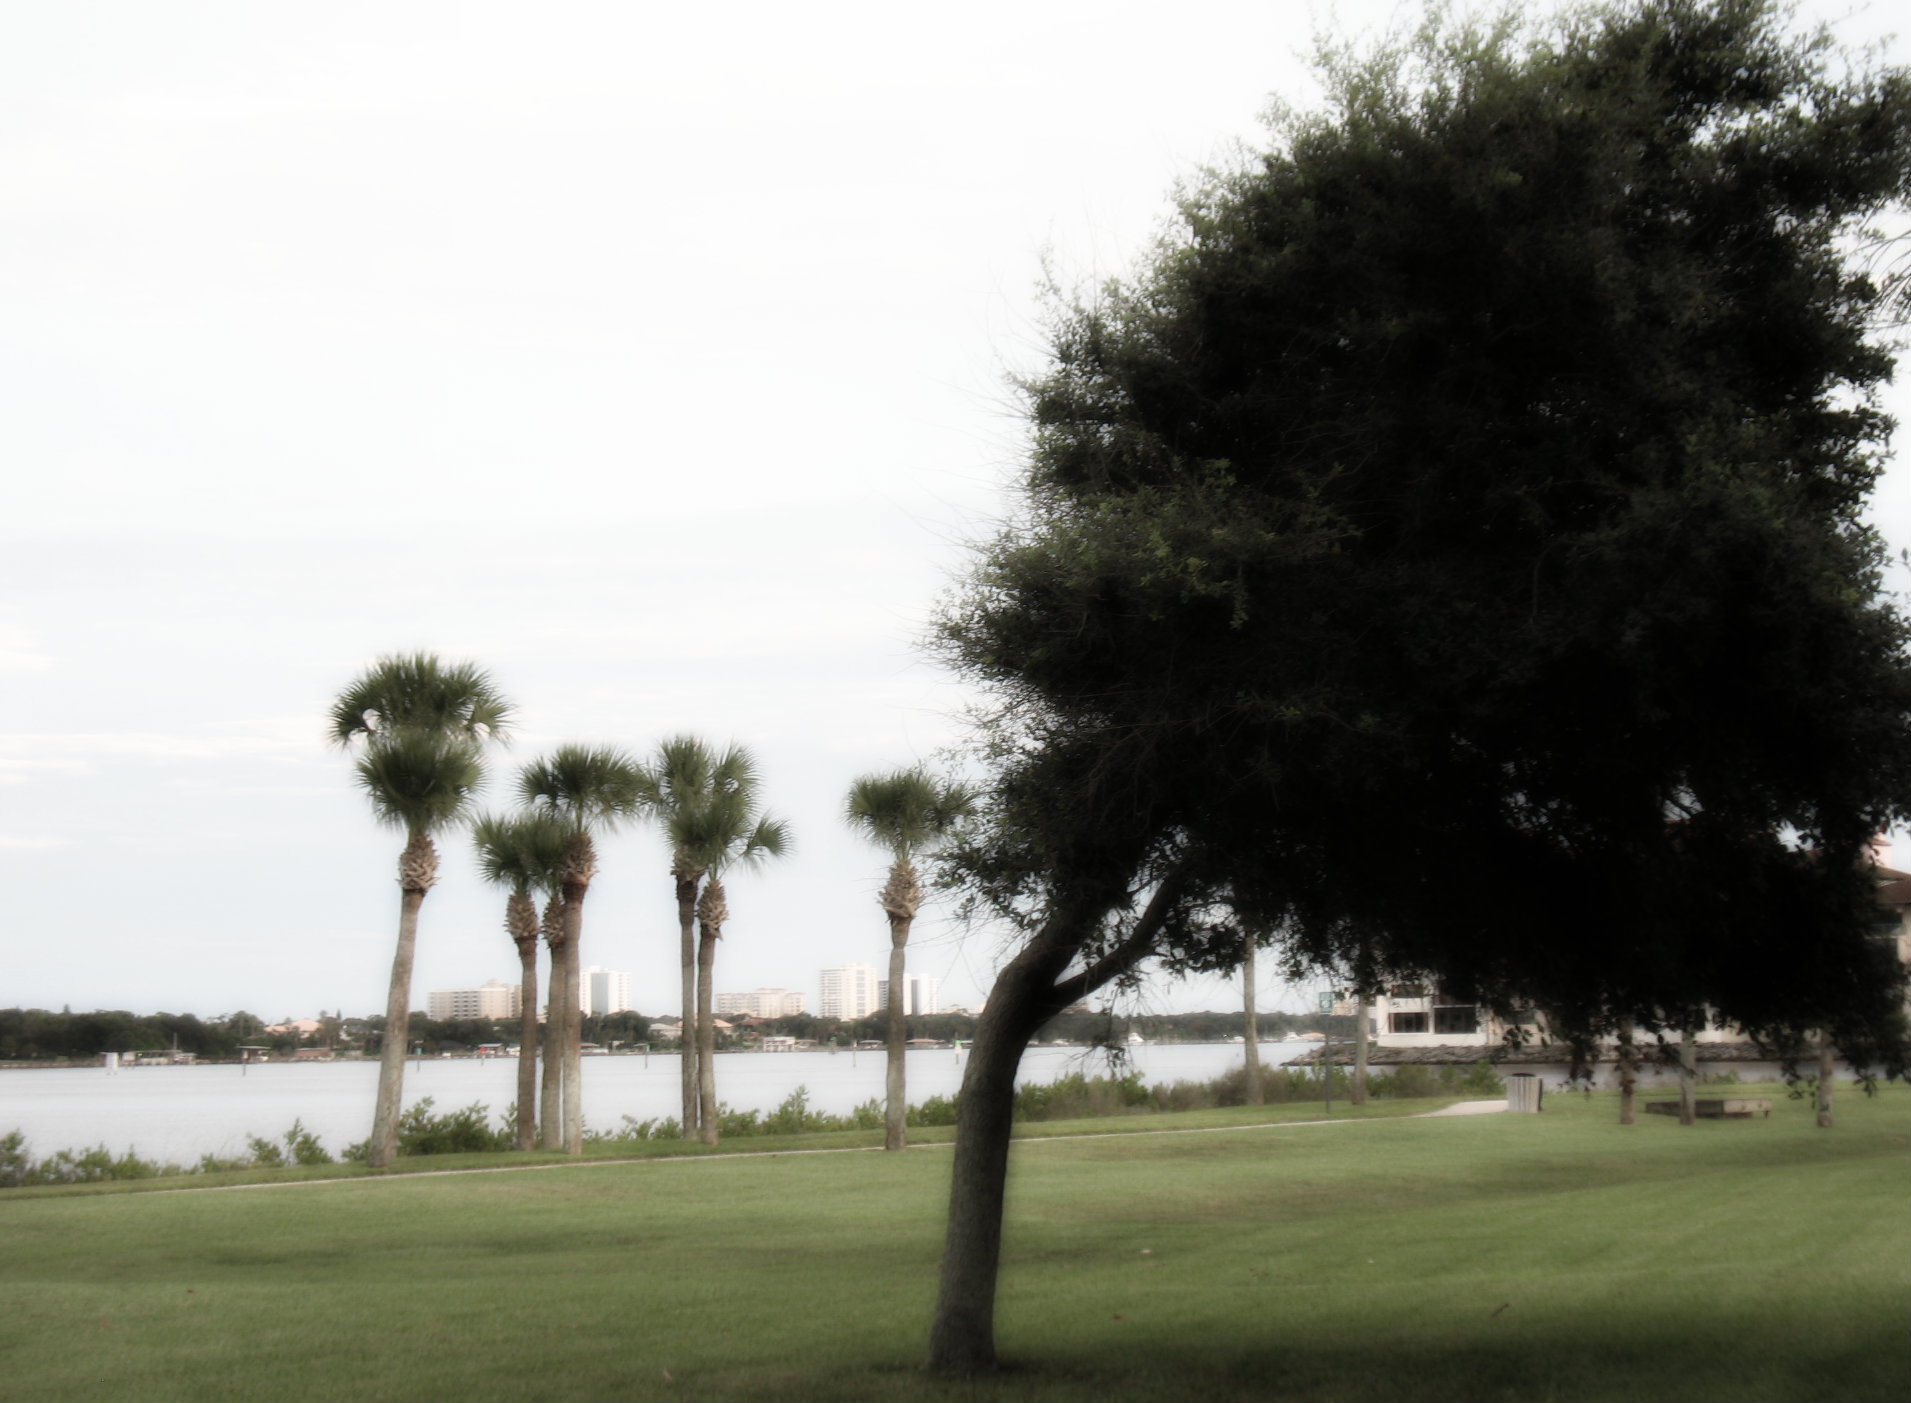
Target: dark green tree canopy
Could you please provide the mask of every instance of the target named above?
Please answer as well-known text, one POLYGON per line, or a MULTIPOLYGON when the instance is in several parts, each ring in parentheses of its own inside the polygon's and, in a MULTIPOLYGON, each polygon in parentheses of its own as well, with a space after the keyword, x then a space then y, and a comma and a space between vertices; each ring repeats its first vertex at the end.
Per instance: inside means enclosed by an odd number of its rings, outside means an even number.
POLYGON ((1757 1030, 1826 1025, 1861 1046, 1894 1006, 1900 979, 1874 942, 1863 844, 1911 811, 1911 673, 1905 620, 1878 594, 1883 545, 1861 518, 1890 427, 1872 401, 1892 358, 1868 333, 1878 292, 1848 258, 1853 233, 1911 192, 1911 84, 1901 70, 1857 71, 1762 0, 1653 0, 1568 16, 1546 32, 1433 26, 1396 50, 1329 63, 1330 109, 1280 122, 1265 156, 1199 190, 1141 274, 1057 311, 1051 365, 1027 385, 1034 432, 1024 520, 997 540, 940 625, 945 653, 1000 700, 986 743, 999 776, 991 825, 957 860, 975 892, 1035 929, 1064 909, 1099 913, 1073 967, 1109 978, 1149 952, 1194 964, 1227 962, 1239 920, 1284 932, 1297 962, 1428 971, 1488 1001, 1541 1003, 1574 1018, 1668 1020, 1703 1002, 1757 1030))

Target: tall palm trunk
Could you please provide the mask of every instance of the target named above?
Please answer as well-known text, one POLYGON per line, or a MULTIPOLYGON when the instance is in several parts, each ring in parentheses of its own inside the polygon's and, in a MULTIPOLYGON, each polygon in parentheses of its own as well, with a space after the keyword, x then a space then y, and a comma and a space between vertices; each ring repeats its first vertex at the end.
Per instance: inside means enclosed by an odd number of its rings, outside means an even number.
POLYGON ((1816 1124, 1818 1128, 1830 1129, 1834 1127, 1833 1102, 1833 1082, 1835 1074, 1835 1048, 1829 1033, 1821 1030, 1818 1041, 1818 1082, 1816 1094, 1816 1124))
POLYGON ((1628 1016, 1620 1022, 1618 1049, 1618 1072, 1620 1092, 1620 1106, 1619 1123, 1623 1125, 1636 1124, 1636 1104, 1637 1070, 1633 1020, 1628 1016))
POLYGON ((419 909, 428 890, 435 884, 438 861, 435 847, 426 833, 412 832, 400 858, 401 913, 397 947, 392 967, 373 1124, 366 1161, 369 1168, 388 1168, 395 1153, 398 1123, 401 1111, 403 1070, 408 1041, 409 997, 419 909))
POLYGON ((537 1014, 537 958, 538 924, 534 904, 528 894, 517 892, 510 897, 507 923, 521 961, 519 1048, 517 1072, 517 1108, 514 1149, 529 1152, 536 1144, 537 1060, 538 1019, 537 1014))
POLYGON ((1245 1104, 1257 1106, 1263 1105, 1265 1101, 1259 1049, 1256 960, 1256 941, 1250 933, 1245 941, 1241 971, 1243 987, 1244 1017, 1245 1071, 1246 1075, 1245 1104))
POLYGON ((1355 990, 1356 1018, 1353 1080, 1350 1095, 1351 1104, 1364 1106, 1368 1099, 1368 1071, 1370 1040, 1370 1007, 1365 990, 1355 990))
POLYGON ((681 1007, 680 1039, 681 1133, 685 1140, 698 1139, 700 1130, 701 1110, 698 1046, 696 919, 701 873, 681 864, 673 868, 680 927, 681 1007))
POLYGON ((707 881, 697 904, 697 914, 700 928, 696 963, 696 1057, 698 1076, 699 1114, 699 1137, 702 1143, 713 1146, 719 1142, 719 1132, 714 1075, 715 1022, 713 1015, 713 973, 715 948, 728 913, 724 890, 720 880, 712 875, 707 881))
POLYGON ((581 986, 580 959, 582 902, 589 887, 580 883, 574 894, 567 890, 565 903, 566 937, 564 947, 566 994, 563 1041, 563 1146, 566 1154, 581 1155, 583 1122, 581 1095, 581 986))
POLYGON ((564 933, 561 896, 554 895, 547 901, 543 919, 543 931, 550 954, 545 1023, 543 1031, 539 1133, 539 1147, 548 1150, 560 1149, 562 1144, 563 1026, 561 1011, 566 1000, 566 962, 563 957, 564 933))
POLYGON ((906 948, 913 922, 920 905, 921 891, 914 865, 905 858, 896 859, 880 900, 888 921, 892 945, 889 959, 886 1031, 885 1112, 885 1150, 903 1150, 906 1146, 906 1050, 907 1046, 906 967, 906 948))

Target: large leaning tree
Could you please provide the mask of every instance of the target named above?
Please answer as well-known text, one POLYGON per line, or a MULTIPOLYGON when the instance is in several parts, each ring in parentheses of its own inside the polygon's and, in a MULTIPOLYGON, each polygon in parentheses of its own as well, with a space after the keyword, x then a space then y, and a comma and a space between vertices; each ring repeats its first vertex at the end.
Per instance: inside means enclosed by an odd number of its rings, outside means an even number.
POLYGON ((1905 620, 1879 597, 1883 545, 1862 517, 1889 430, 1873 399, 1892 358, 1867 332, 1877 291, 1845 256, 1854 232, 1911 190, 1911 85, 1901 70, 1858 71, 1763 0, 1638 0, 1527 27, 1434 25, 1373 57, 1328 60, 1324 109, 1279 120, 1266 153, 1197 190, 1138 275, 1058 308, 1048 366, 1026 385, 1033 434, 1020 519, 990 545, 939 625, 945 654, 996 698, 980 743, 994 770, 985 823, 952 857, 974 899, 1022 931, 987 1001, 965 1078, 929 1364, 945 1371, 989 1367, 1014 1071, 1030 1034, 1064 1006, 1155 959, 1186 967, 1231 967, 1247 930, 1275 930, 1290 966, 1416 969, 1489 1006, 1539 1005, 1588 1027, 1676 1028, 1701 1004, 1763 1036, 1827 1028, 1846 1055, 1904 1056, 1888 1039, 1903 977, 1870 933, 1866 840, 1911 810, 1911 672, 1905 620))
POLYGON ((436 881, 438 861, 433 835, 465 820, 483 777, 482 745, 503 736, 514 711, 484 671, 467 663, 448 664, 430 653, 382 656, 335 699, 327 720, 330 741, 354 754, 356 775, 379 820, 407 834, 398 868, 401 902, 398 938, 389 982, 387 1014, 367 1164, 374 1169, 388 1166, 395 1152, 410 1007, 410 988, 419 912, 426 894, 436 881))

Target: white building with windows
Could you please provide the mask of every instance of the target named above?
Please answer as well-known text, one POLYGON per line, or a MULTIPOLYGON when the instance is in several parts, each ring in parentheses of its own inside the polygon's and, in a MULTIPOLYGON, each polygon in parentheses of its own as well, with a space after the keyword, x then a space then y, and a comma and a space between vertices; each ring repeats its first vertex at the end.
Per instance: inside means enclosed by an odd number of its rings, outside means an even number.
POLYGON ((593 965, 581 971, 579 986, 580 1011, 585 1014, 600 1016, 634 1010, 631 993, 632 977, 629 972, 615 971, 593 965))
POLYGON ((820 974, 819 1015, 825 1018, 852 1020, 870 1016, 877 1008, 877 981, 875 968, 865 964, 851 964, 822 970, 820 974))
POLYGON ((716 1012, 720 1014, 743 1014, 768 1019, 799 1015, 806 1013, 806 995, 786 988, 763 987, 746 992, 719 993, 716 997, 716 1012))
POLYGON ((427 1016, 434 1021, 457 1019, 502 1019, 518 1017, 521 1006, 521 992, 518 986, 492 980, 477 988, 430 991, 427 996, 427 1016))
MULTIPOLYGON (((906 974, 903 984, 903 1007, 905 1015, 911 1016, 935 1014, 942 1012, 939 1001, 939 980, 931 977, 906 974)), ((877 1010, 884 1010, 888 1008, 889 980, 879 980, 877 986, 877 1010)))

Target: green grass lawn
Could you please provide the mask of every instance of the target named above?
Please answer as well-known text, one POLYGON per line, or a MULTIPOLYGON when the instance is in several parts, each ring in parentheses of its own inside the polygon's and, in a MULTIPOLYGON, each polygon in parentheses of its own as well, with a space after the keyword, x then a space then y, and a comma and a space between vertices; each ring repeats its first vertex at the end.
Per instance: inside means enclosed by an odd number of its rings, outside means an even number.
MULTIPOLYGON (((997 1338, 1012 1369, 977 1381, 935 1381, 917 1373, 939 1250, 948 1151, 605 1162, 545 1172, 333 1181, 215 1192, 0 1194, 0 1397, 11 1399, 1461 1399, 1902 1399, 1911 1393, 1911 1091, 1894 1086, 1872 1103, 1846 1093, 1832 1133, 1779 1091, 1771 1120, 1616 1126, 1611 1099, 1550 1098, 1545 1116, 1365 1120, 1171 1135, 1036 1139, 1016 1148, 997 1338)), ((1121 1123, 1121 1130, 1226 1123, 1232 1112, 1121 1123)))

